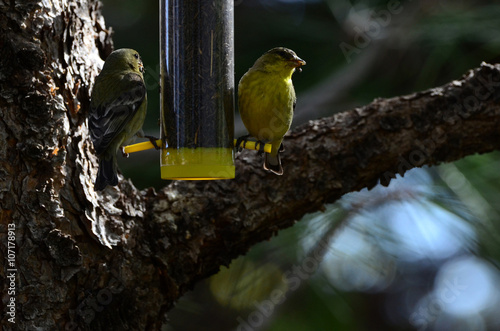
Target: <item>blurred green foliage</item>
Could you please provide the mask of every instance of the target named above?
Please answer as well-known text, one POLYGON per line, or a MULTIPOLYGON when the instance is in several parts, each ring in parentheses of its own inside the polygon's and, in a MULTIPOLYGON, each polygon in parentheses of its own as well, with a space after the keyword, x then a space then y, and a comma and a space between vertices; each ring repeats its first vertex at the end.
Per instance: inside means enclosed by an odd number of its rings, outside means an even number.
MULTIPOLYGON (((468 330, 493 330, 500 322, 492 301, 467 313, 453 314, 467 298, 468 278, 460 274, 450 281, 456 287, 447 290, 455 296, 444 298, 436 280, 447 265, 462 256, 477 256, 487 270, 496 270, 500 260, 500 152, 471 156, 452 164, 414 170, 392 182, 390 186, 348 195, 322 213, 310 215, 293 227, 282 232, 271 241, 258 245, 229 268, 215 286, 215 280, 201 283, 170 312, 166 330, 435 330, 453 329, 468 330), (244 286, 252 285, 263 300, 245 295, 236 279, 227 272, 242 274, 244 286), (271 307, 265 305, 273 288, 284 292, 284 301, 271 307), (317 242, 328 242, 329 248, 316 259, 308 259, 317 242), (215 288, 223 288, 239 288, 232 294, 244 296, 224 301, 215 288), (283 284, 268 286, 276 282, 276 265, 280 270, 283 284), (231 306, 230 302, 245 302, 248 306, 231 306), (306 270, 304 277, 294 278, 295 273, 306 270), (272 280, 262 276, 266 267, 272 280)), ((494 63, 500 59, 500 4, 484 0, 472 1, 435 0, 431 1, 237 0, 235 4, 235 76, 236 82, 262 53, 275 46, 287 46, 308 62, 302 73, 294 76, 299 102, 296 112, 302 122, 368 103, 375 98, 402 95, 437 86, 458 78, 484 61, 494 63), (326 109, 310 110, 299 101, 326 96, 326 109), (347 58, 340 47, 342 42, 358 49, 347 58), (337 88, 321 90, 329 95, 317 95, 318 88, 325 85, 337 88), (365 39, 359 36, 359 31, 364 31, 365 39), (308 109, 304 116, 300 109, 308 109)), ((149 114, 145 129, 148 134, 159 135, 158 82, 159 73, 158 56, 158 2, 103 0, 106 23, 113 27, 115 48, 132 47, 141 52, 147 71, 149 114)), ((159 156, 154 150, 132 156, 120 164, 123 173, 141 188, 153 186, 158 188, 168 184, 160 179, 159 156)), ((500 286, 495 282, 496 300, 500 300, 500 286)), ((500 277, 497 271, 490 271, 491 280, 500 277)))

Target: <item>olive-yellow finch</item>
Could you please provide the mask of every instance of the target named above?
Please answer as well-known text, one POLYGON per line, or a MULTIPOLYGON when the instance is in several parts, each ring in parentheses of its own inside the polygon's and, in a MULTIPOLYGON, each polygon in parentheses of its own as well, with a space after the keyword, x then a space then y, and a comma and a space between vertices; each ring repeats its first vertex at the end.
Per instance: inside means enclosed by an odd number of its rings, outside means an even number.
POLYGON ((277 47, 270 50, 261 56, 240 80, 238 87, 238 100, 239 110, 242 120, 250 135, 262 142, 270 142, 273 146, 270 154, 265 153, 264 168, 280 176, 283 172, 279 152, 284 136, 290 127, 296 102, 296 97, 291 78, 296 68, 303 66, 307 63, 298 57, 293 50, 281 47, 277 47))
POLYGON ((146 89, 143 78, 144 66, 137 51, 130 49, 117 49, 108 56, 100 73, 96 79, 92 93, 88 123, 92 142, 99 160, 99 169, 94 185, 96 191, 102 190, 108 185, 117 185, 118 181, 117 174, 116 154, 118 149, 128 140, 135 135, 143 137, 142 126, 146 115, 147 105, 146 89))

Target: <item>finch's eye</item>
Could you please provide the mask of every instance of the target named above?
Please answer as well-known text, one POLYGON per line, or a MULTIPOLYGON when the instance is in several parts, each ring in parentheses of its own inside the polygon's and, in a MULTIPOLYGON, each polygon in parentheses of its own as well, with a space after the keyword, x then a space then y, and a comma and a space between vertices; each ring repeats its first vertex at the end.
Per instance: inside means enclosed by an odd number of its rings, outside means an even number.
POLYGON ((139 57, 138 53, 135 53, 134 56, 136 59, 139 59, 139 57))
POLYGON ((284 50, 280 50, 276 52, 276 54, 285 60, 288 60, 293 59, 293 54, 290 53, 284 50))

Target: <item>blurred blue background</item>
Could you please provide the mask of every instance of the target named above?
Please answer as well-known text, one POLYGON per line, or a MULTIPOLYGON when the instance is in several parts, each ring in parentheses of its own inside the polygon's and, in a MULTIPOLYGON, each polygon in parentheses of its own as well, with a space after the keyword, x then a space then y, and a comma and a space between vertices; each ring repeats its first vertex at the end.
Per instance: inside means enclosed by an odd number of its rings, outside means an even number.
MULTIPOLYGON (((414 169, 385 187, 348 194, 323 212, 310 215, 268 242, 257 245, 245 256, 235 261, 217 275, 203 282, 179 301, 176 308, 169 312, 165 330, 500 330, 500 173, 500 152, 471 156, 452 164, 414 169)), ((294 126, 371 102, 374 98, 398 96, 441 85, 458 78, 482 62, 498 63, 500 52, 500 5, 489 1, 462 1, 440 0, 427 1, 267 0, 235 0, 235 76, 236 82, 261 54, 275 46, 287 46, 308 62, 303 72, 293 75, 298 98, 294 126)), ((130 47, 139 50, 145 63, 149 105, 145 133, 159 136, 158 107, 159 50, 158 1, 105 0, 103 9, 107 25, 113 27, 115 48, 130 47)), ((159 154, 153 150, 134 154, 119 163, 122 171, 138 188, 161 187, 169 183, 160 179, 159 154)), ((244 128, 237 116, 235 136, 244 134, 244 128)))

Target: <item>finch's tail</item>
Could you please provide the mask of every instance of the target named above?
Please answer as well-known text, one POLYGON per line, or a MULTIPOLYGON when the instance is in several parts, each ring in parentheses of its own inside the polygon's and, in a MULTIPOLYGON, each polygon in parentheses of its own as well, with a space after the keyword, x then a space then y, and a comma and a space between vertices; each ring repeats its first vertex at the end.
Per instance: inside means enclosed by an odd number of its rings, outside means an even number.
POLYGON ((94 185, 94 191, 101 191, 108 185, 114 186, 117 185, 118 181, 115 163, 115 159, 111 158, 107 160, 103 158, 99 160, 99 167, 97 176, 94 185))
POLYGON ((278 153, 275 155, 267 154, 266 152, 265 157, 264 166, 263 164, 264 169, 269 171, 277 175, 283 175, 283 168, 281 163, 280 154, 278 153))

